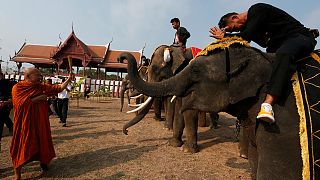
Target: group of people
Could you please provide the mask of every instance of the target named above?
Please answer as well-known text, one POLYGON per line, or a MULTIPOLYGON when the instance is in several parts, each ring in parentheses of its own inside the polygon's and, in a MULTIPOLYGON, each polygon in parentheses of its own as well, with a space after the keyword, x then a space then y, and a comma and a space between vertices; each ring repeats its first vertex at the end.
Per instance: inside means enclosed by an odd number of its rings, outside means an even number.
MULTIPOLYGON (((241 13, 229 13, 223 16, 220 20, 217 27, 210 28, 211 36, 217 39, 235 35, 241 37, 245 40, 255 42, 261 46, 267 48, 267 52, 272 52, 276 54, 276 59, 273 65, 273 69, 265 99, 257 118, 271 123, 275 122, 272 106, 289 86, 290 78, 297 67, 296 62, 299 58, 306 56, 314 50, 316 44, 315 37, 318 33, 312 33, 297 20, 284 11, 271 5, 262 3, 258 3, 250 7, 248 11, 241 13)), ((31 161, 38 160, 42 169, 46 170, 49 163, 55 156, 51 135, 47 104, 47 98, 60 93, 58 104, 62 107, 61 121, 65 124, 66 115, 68 104, 68 97, 66 92, 71 90, 68 85, 72 78, 71 74, 61 85, 54 85, 41 83, 42 76, 39 70, 35 68, 28 68, 25 72, 25 80, 17 83, 12 90, 12 102, 14 110, 14 119, 13 136, 10 150, 16 179, 21 179, 21 167, 31 161)), ((174 17, 170 22, 176 31, 174 41, 174 45, 185 48, 187 40, 191 35, 185 28, 180 26, 180 20, 174 17)))
MULTIPOLYGON (((219 27, 212 27, 209 31, 212 37, 219 39, 229 36, 238 36, 249 42, 252 41, 264 48, 270 53, 275 53, 276 59, 272 65, 273 66, 271 75, 268 83, 265 100, 261 105, 261 109, 257 116, 257 119, 271 123, 275 122, 274 113, 272 107, 283 95, 290 85, 290 79, 297 68, 297 60, 309 55, 314 49, 317 43, 315 38, 319 36, 319 31, 316 29, 308 29, 296 19, 284 11, 271 5, 263 3, 258 3, 251 6, 247 11, 240 13, 233 12, 223 15, 218 24, 219 27)), ((171 20, 173 28, 177 30, 174 43, 175 44, 179 43, 185 46, 186 40, 190 35, 185 28, 181 27, 179 19, 175 18, 171 20)))

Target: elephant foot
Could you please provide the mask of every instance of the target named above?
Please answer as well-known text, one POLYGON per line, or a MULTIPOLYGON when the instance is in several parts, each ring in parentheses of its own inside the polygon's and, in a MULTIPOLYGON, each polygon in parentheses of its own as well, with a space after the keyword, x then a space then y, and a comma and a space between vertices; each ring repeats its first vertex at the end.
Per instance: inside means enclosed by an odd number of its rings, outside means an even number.
POLYGON ((240 154, 240 157, 246 159, 248 159, 248 156, 245 154, 240 154))
POLYGON ((173 126, 168 125, 168 123, 165 123, 164 126, 166 130, 173 130, 173 126))
POLYGON ((181 147, 183 145, 183 141, 173 138, 168 141, 170 146, 177 147, 181 147))
POLYGON ((164 129, 168 131, 174 130, 172 129, 174 128, 170 127, 172 128, 168 127, 165 126, 164 129))
POLYGON ((165 118, 156 116, 154 116, 153 119, 157 121, 165 121, 165 118))
POLYGON ((195 144, 184 144, 182 147, 183 152, 192 153, 192 154, 195 153, 199 152, 199 149, 197 145, 195 144))

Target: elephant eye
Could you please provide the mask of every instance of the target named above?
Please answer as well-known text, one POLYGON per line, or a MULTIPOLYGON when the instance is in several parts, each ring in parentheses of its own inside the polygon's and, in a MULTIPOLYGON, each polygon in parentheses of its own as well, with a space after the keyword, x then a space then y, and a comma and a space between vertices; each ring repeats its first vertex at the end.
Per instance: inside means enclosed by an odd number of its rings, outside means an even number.
POLYGON ((152 71, 150 72, 158 73, 160 70, 159 66, 156 65, 152 65, 151 67, 152 71))

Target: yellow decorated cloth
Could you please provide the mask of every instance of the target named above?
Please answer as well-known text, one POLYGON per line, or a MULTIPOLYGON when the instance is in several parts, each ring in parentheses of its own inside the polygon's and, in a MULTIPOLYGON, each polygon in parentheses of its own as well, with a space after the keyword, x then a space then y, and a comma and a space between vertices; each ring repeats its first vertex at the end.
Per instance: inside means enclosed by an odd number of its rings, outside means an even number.
POLYGON ((215 41, 206 46, 203 50, 196 55, 190 62, 190 63, 199 56, 205 56, 209 54, 211 52, 217 49, 225 49, 230 47, 231 45, 238 44, 248 47, 250 46, 249 42, 242 39, 242 38, 235 36, 231 36, 233 37, 226 37, 215 41))
POLYGON ((320 64, 320 60, 319 56, 316 52, 312 52, 308 58, 304 60, 304 67, 303 71, 298 71, 293 75, 292 80, 293 89, 295 96, 296 100, 296 104, 300 118, 300 126, 299 124, 300 131, 299 133, 300 137, 301 153, 303 165, 302 170, 302 180, 316 179, 320 179, 320 120, 320 64))

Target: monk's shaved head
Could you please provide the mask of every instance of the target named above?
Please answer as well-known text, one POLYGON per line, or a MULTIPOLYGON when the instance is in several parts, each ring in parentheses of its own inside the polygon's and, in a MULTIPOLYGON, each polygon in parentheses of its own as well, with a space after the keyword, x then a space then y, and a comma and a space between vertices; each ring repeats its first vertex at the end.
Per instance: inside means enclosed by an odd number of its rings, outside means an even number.
POLYGON ((24 72, 25 77, 26 76, 31 74, 35 72, 39 72, 39 70, 37 68, 33 67, 28 67, 30 68, 26 68, 24 72))
POLYGON ((42 76, 40 72, 37 68, 33 67, 29 67, 31 68, 26 68, 24 72, 24 77, 26 81, 34 83, 40 82, 42 78, 42 76))

